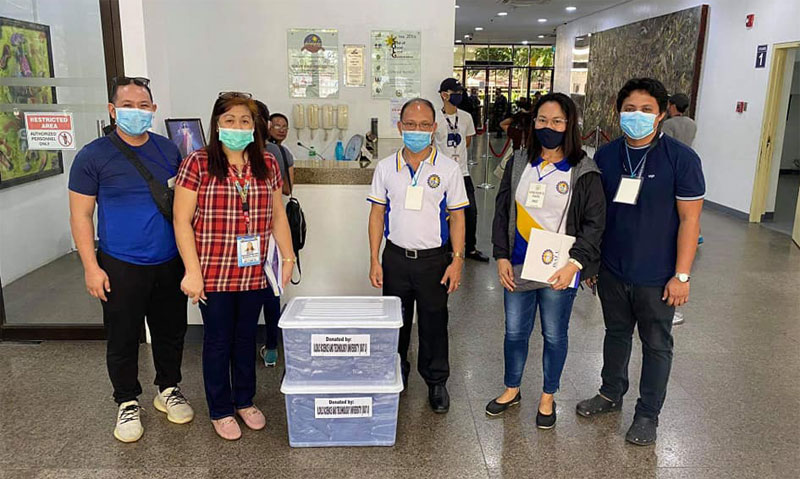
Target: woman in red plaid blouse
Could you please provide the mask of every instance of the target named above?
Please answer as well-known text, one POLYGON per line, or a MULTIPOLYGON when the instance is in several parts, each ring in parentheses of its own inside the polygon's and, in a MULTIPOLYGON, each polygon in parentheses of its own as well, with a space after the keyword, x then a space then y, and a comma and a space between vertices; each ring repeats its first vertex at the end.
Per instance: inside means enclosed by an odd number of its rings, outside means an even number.
POLYGON ((250 429, 261 430, 266 422, 260 410, 253 404, 256 382, 255 366, 256 332, 260 311, 269 287, 264 268, 269 238, 273 234, 286 265, 281 279, 284 286, 290 279, 295 260, 288 223, 281 201, 282 181, 276 159, 263 149, 264 142, 254 125, 258 110, 249 93, 228 92, 221 94, 214 104, 211 120, 212 130, 207 147, 194 152, 182 162, 177 176, 174 209, 174 221, 177 244, 187 272, 180 286, 195 304, 199 301, 204 324, 203 373, 207 401, 213 426, 221 437, 232 441, 242 436, 235 415, 239 416, 250 429))

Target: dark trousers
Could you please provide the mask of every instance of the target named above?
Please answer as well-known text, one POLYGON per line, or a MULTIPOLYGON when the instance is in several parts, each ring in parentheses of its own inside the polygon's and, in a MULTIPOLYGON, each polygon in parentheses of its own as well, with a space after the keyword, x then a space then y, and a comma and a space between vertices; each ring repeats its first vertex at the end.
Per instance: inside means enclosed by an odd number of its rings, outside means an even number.
POLYGON ((106 293, 108 302, 101 301, 107 340, 107 368, 114 390, 113 397, 118 404, 136 399, 143 392, 138 379, 138 359, 140 335, 146 318, 150 330, 156 375, 154 383, 162 390, 177 385, 181 380, 181 368, 184 339, 187 328, 187 298, 179 287, 184 274, 184 268, 180 257, 159 265, 136 265, 119 260, 99 251, 97 257, 99 265, 108 274, 111 292, 106 293))
POLYGON ((476 239, 477 229, 477 209, 475 197, 475 189, 470 176, 464 176, 465 188, 470 205, 465 210, 465 229, 466 235, 465 240, 466 252, 471 252, 476 249, 477 237, 476 239))
POLYGON ((636 325, 642 344, 643 359, 640 381, 640 396, 636 405, 636 415, 657 420, 665 399, 673 355, 673 338, 671 333, 674 309, 662 301, 663 287, 639 286, 625 283, 604 268, 600 273, 598 281, 598 291, 600 296, 606 330, 603 349, 604 363, 602 370, 602 381, 601 394, 614 401, 620 401, 629 387, 628 369, 632 346, 632 335, 636 325))
POLYGON ((383 268, 384 276, 383 295, 388 296, 398 296, 402 302, 403 325, 400 331, 398 349, 402 362, 403 375, 407 375, 411 369, 407 356, 410 342, 415 302, 418 316, 419 348, 417 362, 417 369, 428 385, 445 384, 449 376, 449 360, 447 288, 439 282, 449 264, 447 256, 443 254, 425 258, 415 259, 406 258, 404 254, 393 249, 385 248, 383 255, 383 268))
POLYGON ((265 292, 264 308, 264 314, 266 330, 265 347, 268 349, 277 349, 279 333, 278 323, 281 313, 280 296, 275 296, 271 288, 267 288, 265 292))
POLYGON ((256 334, 259 317, 266 293, 265 289, 248 291, 207 293, 206 305, 200 304, 204 325, 204 334, 202 360, 205 391, 211 419, 218 419, 234 415, 234 409, 240 409, 252 406, 256 388, 256 367, 254 359, 256 352, 256 334))

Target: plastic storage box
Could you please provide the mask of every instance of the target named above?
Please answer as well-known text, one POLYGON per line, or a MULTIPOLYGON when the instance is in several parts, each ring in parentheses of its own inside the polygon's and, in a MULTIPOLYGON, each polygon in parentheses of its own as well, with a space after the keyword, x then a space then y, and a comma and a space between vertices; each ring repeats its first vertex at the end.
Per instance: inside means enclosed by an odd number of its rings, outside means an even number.
POLYGON ((399 332, 402 322, 400 299, 395 297, 296 297, 289 302, 279 322, 283 335, 285 366, 285 378, 291 382, 313 382, 317 385, 367 383, 393 384, 397 378, 395 365, 399 332))
POLYGON ((371 446, 391 446, 395 443, 399 394, 403 388, 399 355, 395 354, 394 375, 397 379, 391 384, 361 383, 354 385, 319 386, 315 384, 292 381, 285 377, 280 391, 285 395, 289 441, 291 447, 371 446))

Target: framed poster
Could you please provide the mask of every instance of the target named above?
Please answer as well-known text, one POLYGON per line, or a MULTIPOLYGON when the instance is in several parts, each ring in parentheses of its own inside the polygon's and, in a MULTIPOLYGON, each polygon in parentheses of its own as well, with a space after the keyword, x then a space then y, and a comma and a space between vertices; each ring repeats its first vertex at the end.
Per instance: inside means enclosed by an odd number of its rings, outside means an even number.
POLYGON ((334 29, 289 29, 287 34, 289 87, 290 98, 338 98, 339 92, 339 72, 338 31, 334 29))
MULTIPOLYGON (((51 39, 49 26, 2 17, 0 17, 0 78, 52 78, 54 72, 51 39)), ((29 150, 24 115, 20 112, 0 112, 0 189, 64 173, 61 151, 29 150)), ((57 103, 55 87, 11 86, 0 86, 0 103, 8 105, 20 105, 53 104, 57 103)), ((24 106, 20 106, 18 110, 25 110, 24 106)))
POLYGON ((205 138, 201 120, 200 118, 179 118, 173 119, 164 119, 168 137, 178 148, 182 158, 186 158, 191 153, 206 146, 205 138))
POLYGON ((365 45, 343 45, 344 57, 344 87, 365 87, 365 66, 364 57, 365 45))
POLYGON ((394 98, 410 98, 419 97, 421 93, 421 32, 380 30, 371 32, 372 97, 385 99, 394 98))

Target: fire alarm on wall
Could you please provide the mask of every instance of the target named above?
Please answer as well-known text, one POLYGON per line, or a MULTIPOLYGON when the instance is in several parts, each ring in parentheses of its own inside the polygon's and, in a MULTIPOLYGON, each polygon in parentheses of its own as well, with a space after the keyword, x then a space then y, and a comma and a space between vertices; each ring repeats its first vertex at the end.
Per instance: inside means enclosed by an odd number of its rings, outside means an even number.
POLYGON ((748 14, 746 17, 746 28, 752 28, 754 25, 754 21, 755 15, 753 14, 748 14))

